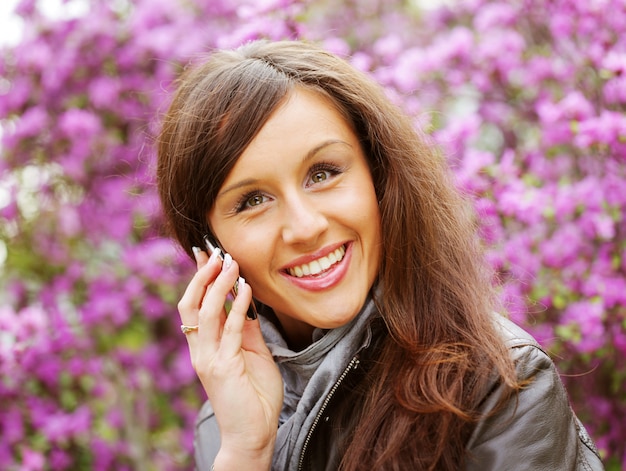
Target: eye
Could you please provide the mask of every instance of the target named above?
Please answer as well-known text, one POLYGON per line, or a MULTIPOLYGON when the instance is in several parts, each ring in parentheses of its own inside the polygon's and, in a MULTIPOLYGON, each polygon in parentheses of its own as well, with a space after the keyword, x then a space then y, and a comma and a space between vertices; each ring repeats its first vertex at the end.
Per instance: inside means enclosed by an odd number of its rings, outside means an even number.
POLYGON ((257 194, 252 196, 246 200, 246 206, 251 207, 253 207, 262 204, 265 198, 261 195, 257 194))
POLYGON ((235 208, 236 212, 239 212, 247 210, 252 209, 263 204, 268 200, 267 196, 257 191, 253 191, 245 194, 241 196, 237 203, 235 208))
POLYGON ((311 176, 311 182, 314 183, 319 183, 326 180, 329 176, 329 172, 327 171, 315 171, 311 176))
POLYGON ((343 168, 333 164, 327 163, 322 162, 315 165, 310 169, 309 174, 309 178, 308 185, 314 185, 323 183, 342 173, 344 170, 343 168))

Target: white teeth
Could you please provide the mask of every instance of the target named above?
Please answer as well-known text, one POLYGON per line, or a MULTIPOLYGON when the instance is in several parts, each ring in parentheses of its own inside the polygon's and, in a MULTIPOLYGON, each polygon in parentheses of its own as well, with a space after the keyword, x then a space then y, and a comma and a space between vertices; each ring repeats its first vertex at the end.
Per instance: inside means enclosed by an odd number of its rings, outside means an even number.
POLYGON ((317 261, 314 261, 309 264, 311 273, 311 275, 315 275, 319 274, 322 270, 322 267, 320 263, 316 260, 317 261))
POLYGON ((341 246, 333 252, 326 256, 320 258, 309 263, 290 268, 289 272, 291 276, 300 277, 312 275, 316 275, 328 269, 333 265, 341 261, 345 254, 345 248, 341 246))
POLYGON ((325 258, 320 259, 320 264, 323 270, 330 268, 331 264, 331 262, 328 257, 323 257, 325 258))

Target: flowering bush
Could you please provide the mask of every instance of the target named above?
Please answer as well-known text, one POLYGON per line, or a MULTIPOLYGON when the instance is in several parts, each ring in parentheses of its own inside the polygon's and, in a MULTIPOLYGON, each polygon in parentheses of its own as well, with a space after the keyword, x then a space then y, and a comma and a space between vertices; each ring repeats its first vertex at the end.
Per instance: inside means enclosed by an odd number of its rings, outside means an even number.
POLYGON ((24 39, 0 52, 0 122, 2 131, 0 173, 0 240, 6 248, 0 281, 0 469, 189 469, 194 416, 203 398, 190 365, 175 306, 194 267, 161 235, 154 183, 154 135, 173 80, 186 63, 214 47, 230 47, 255 37, 310 39, 346 56, 358 67, 372 74, 447 154, 462 189, 474 198, 489 256, 502 281, 502 296, 513 319, 533 332, 554 357, 568 387, 575 409, 598 443, 609 469, 626 466, 626 237, 626 1, 526 0, 470 0, 426 10, 404 1, 373 0, 354 2, 268 0, 263 2, 206 0, 161 2, 157 0, 115 1, 93 0, 80 16, 45 17, 34 0, 22 0, 16 11, 25 20, 24 39))

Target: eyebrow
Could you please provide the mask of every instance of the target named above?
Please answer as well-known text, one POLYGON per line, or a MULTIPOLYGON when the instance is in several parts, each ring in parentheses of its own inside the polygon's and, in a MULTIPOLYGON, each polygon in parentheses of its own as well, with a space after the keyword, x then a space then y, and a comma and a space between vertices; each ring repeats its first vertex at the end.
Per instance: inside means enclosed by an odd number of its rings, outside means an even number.
MULTIPOLYGON (((337 139, 330 139, 325 141, 324 141, 307 152, 302 160, 303 164, 315 157, 319 152, 327 147, 338 144, 345 145, 351 148, 353 147, 351 144, 343 140, 337 139)), ((240 188, 255 185, 258 181, 258 179, 253 178, 249 178, 237 182, 227 187, 223 190, 219 192, 216 198, 220 197, 227 193, 240 188)))

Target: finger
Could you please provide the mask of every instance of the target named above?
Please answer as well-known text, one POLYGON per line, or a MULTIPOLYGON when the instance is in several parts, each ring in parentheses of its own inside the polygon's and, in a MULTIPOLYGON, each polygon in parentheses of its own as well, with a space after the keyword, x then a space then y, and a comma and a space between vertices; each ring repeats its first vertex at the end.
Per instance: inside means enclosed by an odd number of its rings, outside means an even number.
POLYGON ((211 257, 207 259, 206 253, 199 254, 196 259, 199 268, 188 285, 183 295, 178 304, 178 309, 181 316, 181 320, 184 325, 198 325, 198 313, 208 286, 215 278, 219 274, 221 267, 221 263, 219 260, 219 248, 211 254, 211 257))
POLYGON ((232 305, 231 310, 225 322, 221 340, 220 352, 228 358, 229 358, 239 353, 242 347, 243 341, 243 332, 246 321, 246 313, 252 298, 250 286, 245 281, 243 277, 239 277, 237 281, 238 286, 237 291, 237 295, 232 305))
POLYGON ((242 347, 245 350, 259 352, 264 352, 271 356, 271 355, 263 337, 258 318, 253 320, 246 318, 243 328, 242 347))
POLYGON ((204 251, 198 247, 195 246, 191 248, 194 255, 196 262, 198 270, 199 269, 206 264, 209 258, 209 255, 204 251))
POLYGON ((224 307, 228 294, 232 291, 233 286, 238 277, 239 271, 238 265, 233 261, 230 255, 226 254, 222 265, 222 269, 215 279, 212 284, 205 292, 198 315, 198 328, 199 341, 204 345, 212 345, 212 350, 216 350, 222 334, 222 327, 226 320, 226 313, 224 307))
MULTIPOLYGON (((181 319, 182 325, 194 328, 196 325, 199 330, 199 316, 198 312, 207 287, 221 269, 221 262, 218 260, 220 255, 219 250, 214 250, 210 257, 204 252, 197 247, 193 247, 192 250, 196 259, 198 271, 192 279, 179 303, 178 308, 181 319)), ((184 332, 188 343, 192 363, 195 369, 196 359, 198 355, 197 342, 197 330, 192 330, 188 332, 184 332)))

